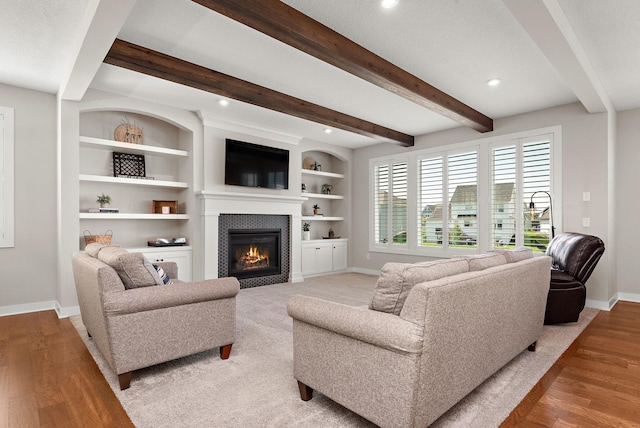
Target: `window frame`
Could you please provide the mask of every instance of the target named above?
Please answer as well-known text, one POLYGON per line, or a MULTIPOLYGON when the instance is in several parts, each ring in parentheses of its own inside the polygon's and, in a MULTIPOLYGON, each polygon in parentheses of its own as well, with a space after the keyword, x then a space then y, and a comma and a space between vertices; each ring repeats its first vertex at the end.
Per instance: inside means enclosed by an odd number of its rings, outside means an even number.
MULTIPOLYGON (((369 159, 369 252, 376 252, 434 257, 450 257, 467 254, 482 253, 492 250, 492 217, 491 213, 492 155, 493 148, 516 143, 520 144, 548 137, 550 142, 550 191, 553 201, 553 216, 556 235, 562 231, 562 126, 559 125, 463 142, 426 149, 412 150, 392 155, 373 158, 369 159), (428 247, 419 245, 419 232, 420 216, 418 212, 419 190, 419 159, 441 156, 445 161, 450 155, 476 149, 477 153, 477 192, 478 198, 477 207, 478 213, 475 221, 477 229, 477 245, 471 249, 442 247, 428 247), (404 245, 393 245, 389 243, 375 243, 375 169, 377 165, 388 164, 391 172, 392 163, 407 162, 408 174, 407 223, 407 239, 404 245)), ((522 200, 522 189, 516 196, 518 201, 522 200)), ((449 228, 443 223, 443 233, 449 228)), ((444 181, 442 187, 447 187, 444 181)), ((521 183, 516 186, 521 188, 521 183)))

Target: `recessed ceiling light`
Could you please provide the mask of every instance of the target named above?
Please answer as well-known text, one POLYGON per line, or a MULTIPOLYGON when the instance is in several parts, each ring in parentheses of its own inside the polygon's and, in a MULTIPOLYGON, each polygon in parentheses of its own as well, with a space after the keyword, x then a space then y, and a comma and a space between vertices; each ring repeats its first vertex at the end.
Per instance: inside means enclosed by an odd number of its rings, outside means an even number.
POLYGON ((487 84, 490 86, 496 86, 500 84, 501 80, 500 78, 492 78, 487 81, 487 84))
POLYGON ((384 8, 392 8, 396 6, 398 4, 399 0, 381 0, 381 6, 384 8))
POLYGON ((332 129, 328 128, 325 128, 324 131, 327 135, 328 134, 332 133, 332 129))
POLYGON ((223 106, 227 106, 229 105, 229 101, 225 99, 221 99, 218 101, 219 105, 223 106))

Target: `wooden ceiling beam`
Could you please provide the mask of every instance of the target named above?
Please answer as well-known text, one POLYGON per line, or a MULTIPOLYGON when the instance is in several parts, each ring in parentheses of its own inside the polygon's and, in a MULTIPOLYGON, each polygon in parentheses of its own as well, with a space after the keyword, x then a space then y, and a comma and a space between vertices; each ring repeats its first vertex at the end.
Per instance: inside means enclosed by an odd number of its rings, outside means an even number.
POLYGON ((279 0, 193 0, 193 1, 332 65, 438 113, 463 125, 482 132, 493 131, 493 120, 451 96, 434 87, 306 15, 279 0))
POLYGON ((105 63, 117 66, 166 80, 286 114, 336 128, 375 138, 390 140, 406 147, 414 146, 414 137, 385 127, 296 98, 177 58, 118 39, 116 39, 104 60, 105 63))

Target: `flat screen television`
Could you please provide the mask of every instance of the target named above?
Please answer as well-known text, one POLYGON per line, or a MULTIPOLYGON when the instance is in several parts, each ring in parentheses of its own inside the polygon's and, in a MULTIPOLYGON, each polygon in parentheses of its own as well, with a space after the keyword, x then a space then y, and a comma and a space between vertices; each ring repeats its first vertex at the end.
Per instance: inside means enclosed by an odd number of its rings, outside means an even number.
POLYGON ((225 184, 230 185, 276 189, 288 189, 289 157, 289 151, 230 139, 226 139, 225 164, 225 184))

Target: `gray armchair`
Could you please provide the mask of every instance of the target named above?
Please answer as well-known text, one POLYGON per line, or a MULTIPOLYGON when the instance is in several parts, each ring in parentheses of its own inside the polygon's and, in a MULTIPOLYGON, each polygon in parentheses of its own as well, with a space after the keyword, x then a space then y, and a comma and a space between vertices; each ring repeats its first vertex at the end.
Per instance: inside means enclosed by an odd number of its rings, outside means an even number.
MULTIPOLYGON (((118 377, 121 390, 129 387, 133 371, 142 368, 218 347, 222 359, 228 359, 235 337, 236 304, 235 297, 239 291, 239 282, 234 278, 222 278, 196 282, 159 285, 157 279, 148 269, 151 264, 139 253, 128 253, 124 250, 91 244, 86 251, 73 256, 72 265, 82 320, 94 342, 118 377), (123 278, 118 272, 144 278, 143 282, 152 276, 155 282, 146 286, 130 283, 132 278, 123 278), (102 249, 106 255, 101 258, 102 249), (128 265, 123 265, 125 257, 128 265)), ((177 277, 176 263, 166 262, 160 265, 169 277, 177 277)))

